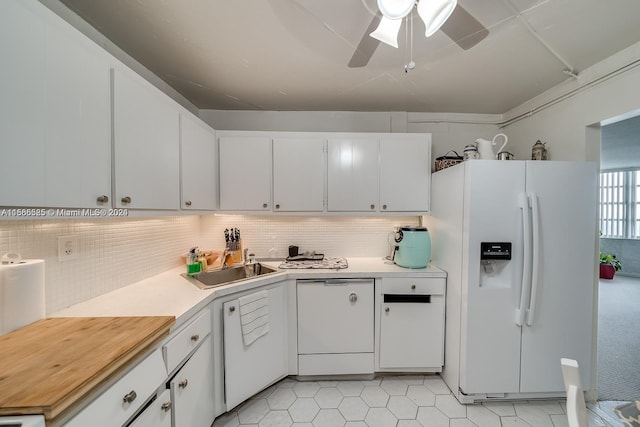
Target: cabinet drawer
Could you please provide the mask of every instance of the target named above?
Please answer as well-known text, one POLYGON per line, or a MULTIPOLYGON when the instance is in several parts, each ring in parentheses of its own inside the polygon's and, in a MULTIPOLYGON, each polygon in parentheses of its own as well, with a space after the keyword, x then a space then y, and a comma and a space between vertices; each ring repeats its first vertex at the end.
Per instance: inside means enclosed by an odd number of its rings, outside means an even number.
POLYGON ((172 411, 172 403, 170 394, 170 390, 167 389, 140 414, 128 427, 171 427, 172 411))
POLYGON ((115 425, 121 425, 132 416, 166 379, 166 373, 160 348, 152 353, 114 384, 67 423, 64 427, 84 427, 88 426, 97 427, 111 427, 115 425))
POLYGON ((208 336, 211 331, 211 317, 210 310, 205 310, 200 314, 184 328, 174 335, 175 336, 163 346, 163 354, 166 366, 167 373, 171 373, 188 355, 191 351, 198 347, 203 340, 208 336))
POLYGON ((381 282, 381 290, 382 294, 414 294, 437 295, 445 295, 446 278, 384 278, 381 282))

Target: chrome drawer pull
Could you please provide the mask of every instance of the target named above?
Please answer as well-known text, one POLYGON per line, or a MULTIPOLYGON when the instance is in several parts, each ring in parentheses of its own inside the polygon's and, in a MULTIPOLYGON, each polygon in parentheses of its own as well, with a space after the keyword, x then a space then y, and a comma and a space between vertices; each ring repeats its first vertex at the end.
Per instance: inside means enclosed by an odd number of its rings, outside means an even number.
POLYGON ((166 402, 161 405, 161 409, 165 412, 169 412, 171 410, 172 406, 172 405, 171 401, 167 402, 166 402))
POLYGON ((386 306, 385 311, 387 314, 390 310, 390 308, 388 307, 387 308, 386 306))
POLYGON ((349 296, 349 300, 351 303, 355 303, 357 300, 357 294, 352 292, 349 296))
POLYGON ((123 397, 123 402, 126 403, 131 403, 137 398, 137 394, 136 393, 134 390, 132 390, 123 397))
POLYGON ((411 284, 411 289, 414 290, 416 289, 416 285, 414 283, 412 286, 411 284))
POLYGON ((189 380, 185 379, 181 381, 178 383, 179 388, 185 389, 188 385, 188 381, 189 380))
POLYGON ((196 342, 199 340, 199 334, 195 334, 190 337, 191 341, 196 342))
POLYGON ((229 309, 230 312, 234 312, 235 310, 235 306, 231 306, 229 309))

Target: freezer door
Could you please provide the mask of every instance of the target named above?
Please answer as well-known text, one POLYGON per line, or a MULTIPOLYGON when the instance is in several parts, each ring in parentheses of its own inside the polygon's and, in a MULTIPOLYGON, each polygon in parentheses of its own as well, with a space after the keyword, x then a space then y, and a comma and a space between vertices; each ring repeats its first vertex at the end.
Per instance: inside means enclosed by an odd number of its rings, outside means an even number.
POLYGON ((564 387, 560 364, 561 357, 578 360, 581 371, 583 388, 589 389, 593 336, 592 329, 596 257, 596 210, 597 172, 595 163, 527 161, 526 176, 526 189, 532 201, 537 201, 538 213, 532 212, 532 222, 538 221, 538 238, 539 244, 537 269, 532 276, 538 276, 537 284, 532 284, 532 296, 522 333, 521 392, 562 392, 564 387))
POLYGON ((461 300, 460 387, 463 393, 510 393, 519 391, 521 327, 516 324, 516 311, 520 302, 520 291, 522 286, 523 224, 520 205, 525 186, 525 161, 494 161, 474 160, 465 165, 464 192, 464 219, 463 258, 461 300), (484 265, 481 262, 481 242, 512 242, 512 260, 496 260, 484 265))

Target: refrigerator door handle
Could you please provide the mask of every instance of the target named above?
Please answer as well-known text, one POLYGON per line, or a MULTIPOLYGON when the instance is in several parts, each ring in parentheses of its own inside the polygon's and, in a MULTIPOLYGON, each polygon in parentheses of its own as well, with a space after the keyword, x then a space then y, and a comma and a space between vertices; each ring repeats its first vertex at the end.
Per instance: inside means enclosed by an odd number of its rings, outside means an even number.
POLYGON ((525 321, 525 308, 527 305, 527 300, 531 287, 530 275, 531 265, 531 232, 529 199, 527 194, 522 193, 520 199, 520 208, 522 213, 523 235, 523 265, 520 302, 519 306, 515 312, 515 322, 517 326, 523 326, 525 321))
POLYGON ((540 230, 539 207, 537 193, 530 193, 529 198, 532 210, 532 261, 531 288, 531 293, 528 310, 527 309, 526 323, 530 326, 533 324, 535 313, 539 280, 540 256, 540 230))

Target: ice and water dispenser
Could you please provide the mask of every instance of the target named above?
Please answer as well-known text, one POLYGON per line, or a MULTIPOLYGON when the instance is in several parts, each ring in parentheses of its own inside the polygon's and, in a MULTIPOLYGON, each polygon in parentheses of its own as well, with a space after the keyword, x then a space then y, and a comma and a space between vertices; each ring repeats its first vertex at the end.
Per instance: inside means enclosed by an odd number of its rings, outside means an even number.
POLYGON ((508 285, 510 272, 507 267, 512 257, 512 242, 481 242, 481 246, 480 259, 481 263, 480 274, 480 286, 492 287, 504 287, 508 285))

